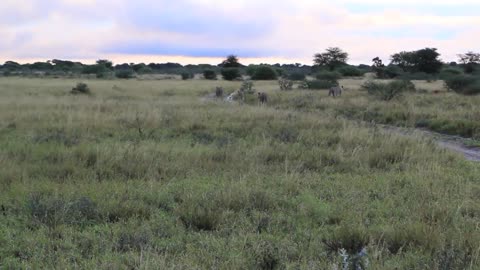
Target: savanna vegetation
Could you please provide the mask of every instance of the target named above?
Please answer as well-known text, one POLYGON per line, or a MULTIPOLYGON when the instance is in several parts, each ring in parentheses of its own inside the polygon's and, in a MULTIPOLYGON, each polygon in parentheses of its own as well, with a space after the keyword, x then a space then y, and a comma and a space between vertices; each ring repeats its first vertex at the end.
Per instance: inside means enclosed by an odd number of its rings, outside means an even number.
MULTIPOLYGON (((463 156, 442 148, 430 139, 420 135, 406 136, 385 130, 375 124, 424 128, 442 133, 480 140, 480 96, 457 89, 475 89, 477 70, 466 74, 463 66, 445 65, 428 80, 410 80, 401 76, 418 75, 417 70, 400 70, 398 76, 379 77, 398 65, 386 66, 377 58, 372 67, 346 67, 343 51, 335 49, 336 60, 320 54, 318 64, 309 71, 299 64, 280 72, 273 67, 250 67, 253 73, 282 76, 278 81, 245 81, 245 68, 233 55, 217 67, 202 68, 168 80, 126 79, 108 79, 118 68, 108 61, 96 62, 107 75, 98 79, 76 78, 38 79, 10 75, 0 80, 0 268, 11 269, 397 269, 477 269, 480 264, 480 164, 465 160, 463 156), (224 102, 222 98, 239 89, 245 95, 240 102, 224 102), (326 90, 332 85, 345 86, 341 97, 328 97, 326 90), (259 105, 255 94, 260 91, 268 95, 267 105, 259 105), (229 73, 241 73, 230 81, 213 79, 229 73)), ((128 65, 124 70, 137 76, 145 66, 128 65)))

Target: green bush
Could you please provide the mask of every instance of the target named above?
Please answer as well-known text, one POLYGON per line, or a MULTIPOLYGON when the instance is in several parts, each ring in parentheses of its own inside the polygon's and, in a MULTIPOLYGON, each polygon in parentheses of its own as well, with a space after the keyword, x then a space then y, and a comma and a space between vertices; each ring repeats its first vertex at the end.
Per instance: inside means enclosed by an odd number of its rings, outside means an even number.
POLYGON ((411 92, 415 91, 415 86, 411 81, 405 80, 397 80, 387 83, 381 83, 372 81, 368 81, 364 83, 361 87, 362 89, 367 91, 371 95, 385 101, 389 101, 395 98, 401 96, 405 92, 411 92))
POLYGON ((480 78, 474 76, 468 75, 460 75, 456 76, 450 76, 452 77, 445 79, 445 83, 448 88, 448 89, 460 94, 467 95, 473 95, 480 94, 480 78))
POLYGON ((326 80, 320 80, 306 81, 308 80, 304 81, 304 82, 307 87, 307 89, 317 89, 315 90, 324 89, 328 89, 330 88, 338 85, 338 83, 334 81, 326 80))
POLYGON ((188 72, 184 72, 181 74, 182 80, 186 80, 191 79, 195 76, 191 73, 188 72))
POLYGON ((417 72, 413 73, 404 73, 398 76, 398 79, 405 80, 421 80, 432 81, 437 79, 437 77, 435 75, 426 73, 424 72, 417 72))
POLYGON ((117 70, 115 73, 115 77, 122 79, 129 79, 134 77, 134 71, 130 69, 120 69, 122 70, 117 70))
POLYGON ((399 67, 394 65, 390 65, 386 67, 384 71, 385 77, 390 78, 395 78, 399 76, 404 73, 402 69, 399 67))
POLYGON ((286 77, 290 80, 295 81, 302 81, 306 79, 306 75, 303 73, 299 72, 295 72, 290 74, 286 77))
POLYGON ((338 71, 342 76, 347 77, 354 77, 363 76, 364 72, 361 70, 355 67, 351 66, 345 66, 340 68, 339 67, 338 71))
POLYGON ((253 80, 276 80, 278 76, 275 70, 272 68, 268 66, 260 66, 255 69, 255 70, 252 77, 253 80))
POLYGON ((241 76, 240 72, 238 68, 223 68, 221 71, 222 76, 224 80, 232 81, 241 77, 241 76))
POLYGON ((217 79, 217 75, 215 71, 213 70, 205 70, 203 73, 204 78, 208 80, 215 80, 217 79))
POLYGON ((449 67, 451 68, 446 68, 441 71, 440 74, 440 78, 444 79, 448 79, 453 76, 463 75, 463 71, 461 69, 455 68, 453 68, 449 67))
POLYGON ((328 81, 333 83, 338 84, 338 80, 341 78, 341 74, 337 72, 326 71, 322 71, 316 74, 316 79, 320 81, 328 81))

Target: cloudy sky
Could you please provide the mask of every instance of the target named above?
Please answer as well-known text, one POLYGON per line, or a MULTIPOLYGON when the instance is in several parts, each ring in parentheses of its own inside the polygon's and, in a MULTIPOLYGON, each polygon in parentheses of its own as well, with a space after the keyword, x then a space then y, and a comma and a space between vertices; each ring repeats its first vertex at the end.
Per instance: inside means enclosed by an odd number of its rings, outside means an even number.
POLYGON ((90 62, 100 58, 108 58, 116 63, 139 62, 218 63, 225 55, 233 53, 239 55, 245 63, 271 62, 312 64, 312 54, 334 45, 350 52, 350 63, 370 63, 372 58, 379 56, 386 61, 392 53, 429 47, 438 48, 444 61, 455 60, 456 54, 468 51, 480 51, 480 0, 335 0, 170 0, 0 0, 0 62, 8 60, 27 62, 57 58, 90 62))

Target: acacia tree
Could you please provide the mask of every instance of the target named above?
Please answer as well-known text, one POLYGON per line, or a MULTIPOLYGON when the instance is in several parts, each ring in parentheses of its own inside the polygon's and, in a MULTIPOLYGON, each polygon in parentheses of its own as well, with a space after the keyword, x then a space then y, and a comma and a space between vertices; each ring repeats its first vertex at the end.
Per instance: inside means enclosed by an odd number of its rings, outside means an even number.
POLYGON ((480 64, 480 53, 475 53, 471 51, 468 52, 464 54, 458 54, 459 60, 464 66, 464 69, 466 73, 473 73, 475 69, 476 66, 480 64))
POLYGON ((337 47, 331 47, 325 50, 327 51, 323 53, 318 53, 314 55, 314 62, 315 66, 326 67, 327 67, 331 70, 335 70, 334 69, 339 67, 340 66, 345 65, 348 59, 348 53, 337 47))
POLYGON ((385 65, 384 65, 382 60, 378 57, 376 57, 372 59, 373 64, 373 68, 378 78, 384 78, 385 76, 385 65))
POLYGON ((443 65, 443 63, 438 59, 440 55, 435 48, 425 48, 420 50, 407 52, 403 51, 399 53, 393 54, 391 57, 391 64, 396 65, 403 69, 403 71, 418 72, 423 72, 431 74, 439 72, 443 65))
POLYGON ((241 67, 241 65, 237 56, 235 55, 229 55, 226 60, 223 61, 220 65, 221 67, 228 68, 234 68, 241 67))

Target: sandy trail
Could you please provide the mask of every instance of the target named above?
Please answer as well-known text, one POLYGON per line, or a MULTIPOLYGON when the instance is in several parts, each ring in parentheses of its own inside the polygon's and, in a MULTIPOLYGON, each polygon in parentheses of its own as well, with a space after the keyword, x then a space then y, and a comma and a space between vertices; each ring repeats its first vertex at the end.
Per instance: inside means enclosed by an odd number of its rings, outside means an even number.
POLYGON ((421 129, 407 128, 402 128, 393 126, 383 125, 375 125, 380 127, 389 132, 412 137, 419 134, 426 137, 430 138, 436 142, 438 146, 461 154, 468 160, 473 161, 480 162, 480 147, 469 147, 464 144, 472 139, 468 139, 457 136, 446 135, 426 130, 421 129))

